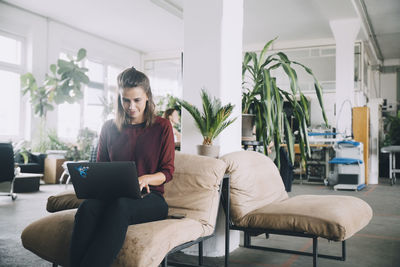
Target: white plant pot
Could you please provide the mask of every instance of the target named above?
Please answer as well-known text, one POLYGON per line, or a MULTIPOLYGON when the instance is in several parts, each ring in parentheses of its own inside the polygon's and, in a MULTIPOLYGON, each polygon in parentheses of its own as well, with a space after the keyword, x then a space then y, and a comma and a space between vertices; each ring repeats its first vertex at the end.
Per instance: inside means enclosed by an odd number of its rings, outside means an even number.
POLYGON ((197 145, 197 149, 198 155, 206 156, 216 158, 218 158, 219 154, 220 147, 219 146, 211 145, 197 145))

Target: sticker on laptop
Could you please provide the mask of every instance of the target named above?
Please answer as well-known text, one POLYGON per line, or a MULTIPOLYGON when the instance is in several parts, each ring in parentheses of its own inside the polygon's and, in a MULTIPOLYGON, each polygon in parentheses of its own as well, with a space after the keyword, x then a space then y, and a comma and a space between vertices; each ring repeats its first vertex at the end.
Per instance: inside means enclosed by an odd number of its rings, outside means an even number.
POLYGON ((75 167, 75 168, 79 173, 82 178, 86 178, 87 176, 87 172, 89 168, 88 166, 84 167, 86 166, 78 166, 80 167, 75 167))

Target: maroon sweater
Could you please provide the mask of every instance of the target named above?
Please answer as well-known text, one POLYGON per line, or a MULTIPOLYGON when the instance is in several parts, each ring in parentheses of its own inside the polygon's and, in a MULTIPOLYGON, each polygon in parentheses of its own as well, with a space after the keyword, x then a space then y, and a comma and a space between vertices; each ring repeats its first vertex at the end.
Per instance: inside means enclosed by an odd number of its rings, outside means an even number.
MULTIPOLYGON (((156 117, 155 122, 152 126, 145 128, 145 123, 134 125, 127 125, 119 132, 113 120, 109 120, 103 125, 100 136, 97 157, 97 161, 101 162, 110 161, 135 161, 137 169, 138 176, 160 172, 164 173, 167 182, 171 180, 174 172, 174 165, 175 147, 173 133, 171 123, 167 120, 160 117, 156 117)), ((156 191, 164 194, 164 184, 157 186, 150 186, 151 191, 156 191)))

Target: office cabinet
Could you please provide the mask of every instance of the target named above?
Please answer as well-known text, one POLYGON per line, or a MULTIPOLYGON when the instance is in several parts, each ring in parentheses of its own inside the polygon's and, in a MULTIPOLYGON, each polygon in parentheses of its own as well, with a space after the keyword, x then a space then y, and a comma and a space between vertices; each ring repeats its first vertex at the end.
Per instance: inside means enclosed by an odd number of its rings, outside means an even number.
POLYGON ((356 107, 352 109, 352 124, 354 139, 355 141, 363 143, 364 149, 363 148, 364 154, 363 159, 364 163, 365 175, 365 184, 368 184, 369 179, 369 152, 370 132, 369 134, 370 128, 370 122, 369 107, 356 107))

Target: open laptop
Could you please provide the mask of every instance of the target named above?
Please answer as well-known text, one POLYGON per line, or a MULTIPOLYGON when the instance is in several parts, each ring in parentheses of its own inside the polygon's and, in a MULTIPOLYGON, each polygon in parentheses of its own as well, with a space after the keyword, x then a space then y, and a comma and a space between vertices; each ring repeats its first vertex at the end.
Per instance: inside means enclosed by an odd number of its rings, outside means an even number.
POLYGON ((116 161, 112 162, 84 162, 68 163, 67 166, 76 194, 79 199, 113 199, 121 197, 126 197, 135 199, 142 198, 139 185, 135 162, 121 162, 116 161))

